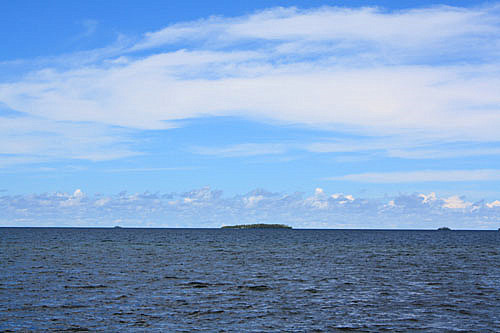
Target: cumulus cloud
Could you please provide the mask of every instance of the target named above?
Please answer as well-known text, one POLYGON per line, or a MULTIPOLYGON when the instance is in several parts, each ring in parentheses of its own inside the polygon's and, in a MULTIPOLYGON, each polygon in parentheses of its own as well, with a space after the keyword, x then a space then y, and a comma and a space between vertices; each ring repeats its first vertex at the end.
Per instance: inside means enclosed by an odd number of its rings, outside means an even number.
POLYGON ((425 194, 401 194, 391 198, 357 198, 351 195, 342 193, 330 194, 318 187, 312 195, 302 193, 277 193, 259 189, 246 193, 227 197, 219 190, 214 190, 207 187, 180 193, 131 193, 123 192, 113 195, 88 195, 79 189, 71 193, 52 193, 21 195, 4 195, 0 197, 0 226, 111 226, 119 222, 119 225, 141 227, 149 226, 164 227, 218 227, 229 224, 254 223, 285 223, 299 228, 436 228, 445 224, 453 228, 480 229, 496 229, 500 220, 500 203, 497 199, 489 204, 483 201, 472 203, 462 196, 439 197, 435 193, 425 194))
MULTIPOLYGON (((375 8, 356 9, 329 7, 307 10, 292 8, 275 8, 245 16, 229 18, 219 17, 175 24, 160 30, 147 33, 135 43, 95 51, 93 56, 79 55, 86 61, 74 61, 75 66, 55 64, 0 84, 0 101, 9 108, 46 122, 70 127, 76 122, 101 126, 107 132, 86 137, 104 141, 116 126, 139 130, 171 129, 172 121, 195 117, 230 115, 283 123, 296 123, 370 135, 393 135, 431 140, 452 139, 484 141, 500 141, 500 93, 500 63, 498 59, 500 48, 500 6, 494 5, 472 8, 437 7, 400 11, 386 11, 375 8)), ((79 155, 84 158, 106 155, 101 149, 79 155)), ((19 141, 33 151, 35 143, 27 139, 19 141)))
POLYGON ((500 202, 499 200, 495 200, 495 201, 488 203, 485 205, 489 208, 500 207, 500 202))
POLYGON ((443 198, 444 203, 443 207, 445 208, 458 209, 464 209, 469 207, 472 206, 472 203, 464 201, 462 197, 456 196, 451 196, 451 197, 444 199, 443 198))

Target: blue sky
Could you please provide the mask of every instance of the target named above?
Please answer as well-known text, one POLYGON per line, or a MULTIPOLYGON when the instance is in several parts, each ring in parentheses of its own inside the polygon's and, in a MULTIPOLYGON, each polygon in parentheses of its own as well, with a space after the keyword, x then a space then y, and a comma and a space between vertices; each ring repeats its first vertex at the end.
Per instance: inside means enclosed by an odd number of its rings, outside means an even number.
POLYGON ((234 220, 284 222, 298 227, 433 228, 443 223, 459 228, 478 229, 499 228, 500 205, 500 4, 496 2, 458 1, 189 1, 177 2, 149 1, 145 4, 134 1, 14 1, 0 5, 0 192, 0 225, 76 225, 101 226, 119 223, 132 226, 217 226, 234 220))

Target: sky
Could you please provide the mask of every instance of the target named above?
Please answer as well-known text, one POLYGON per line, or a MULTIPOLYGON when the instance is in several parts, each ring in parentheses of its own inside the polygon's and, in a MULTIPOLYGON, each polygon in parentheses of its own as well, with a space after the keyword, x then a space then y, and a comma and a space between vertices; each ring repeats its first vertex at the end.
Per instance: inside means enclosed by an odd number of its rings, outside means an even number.
POLYGON ((497 229, 500 225, 500 2, 490 1, 149 1, 21 1, 1 2, 0 8, 0 226, 71 226, 212 227, 240 223, 285 223, 298 228, 401 228, 432 229, 445 225, 458 229, 497 229))

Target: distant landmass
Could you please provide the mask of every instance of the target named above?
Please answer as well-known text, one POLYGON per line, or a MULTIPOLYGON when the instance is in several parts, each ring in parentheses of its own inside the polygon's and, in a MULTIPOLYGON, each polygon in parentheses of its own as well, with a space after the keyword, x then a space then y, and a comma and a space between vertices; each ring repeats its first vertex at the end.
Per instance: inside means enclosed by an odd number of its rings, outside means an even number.
POLYGON ((440 231, 448 231, 452 230, 448 227, 441 227, 436 230, 440 231))
POLYGON ((247 224, 245 225, 241 225, 223 226, 220 228, 225 229, 292 229, 292 227, 286 225, 280 224, 247 224))

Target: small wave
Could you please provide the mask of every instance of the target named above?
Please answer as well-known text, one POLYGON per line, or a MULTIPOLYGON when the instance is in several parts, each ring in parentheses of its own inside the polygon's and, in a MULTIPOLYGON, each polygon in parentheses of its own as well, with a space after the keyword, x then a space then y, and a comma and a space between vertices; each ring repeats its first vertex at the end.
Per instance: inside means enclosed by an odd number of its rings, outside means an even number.
POLYGON ((62 309, 73 309, 84 308, 88 307, 87 305, 77 304, 66 304, 61 306, 62 309))
POLYGON ((96 285, 86 285, 68 286, 64 286, 65 289, 73 289, 71 288, 80 289, 96 289, 107 288, 107 286, 100 284, 96 285))
POLYGON ((320 291, 314 288, 307 288, 309 289, 305 289, 304 291, 310 293, 317 293, 320 291))
POLYGON ((89 332, 90 330, 88 328, 76 326, 74 326, 64 329, 62 329, 61 332, 89 332))
POLYGON ((202 282, 196 281, 192 281, 194 282, 189 282, 182 285, 184 286, 194 288, 206 288, 210 286, 210 284, 202 282))
POLYGON ((222 310, 212 310, 204 311, 196 310, 186 314, 189 316, 201 316, 206 315, 221 314, 225 312, 222 310))
POLYGON ((264 291, 271 290, 272 288, 266 285, 258 285, 244 286, 240 285, 239 287, 238 285, 238 289, 246 289, 256 291, 264 291))

